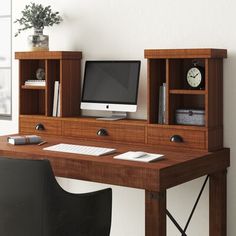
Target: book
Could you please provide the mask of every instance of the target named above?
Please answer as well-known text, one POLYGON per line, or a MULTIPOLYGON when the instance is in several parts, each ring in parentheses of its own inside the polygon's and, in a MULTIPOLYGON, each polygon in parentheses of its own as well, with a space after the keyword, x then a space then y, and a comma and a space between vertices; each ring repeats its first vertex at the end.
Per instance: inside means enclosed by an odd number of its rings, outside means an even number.
POLYGON ((161 124, 165 124, 166 122, 166 83, 162 83, 164 84, 159 87, 159 94, 158 111, 158 123, 161 124))
POLYGON ((56 117, 57 116, 58 108, 58 102, 59 86, 59 81, 55 81, 54 86, 54 94, 53 105, 53 109, 52 116, 56 117))
POLYGON ((57 116, 60 117, 61 115, 61 87, 59 83, 58 97, 57 113, 57 116))
POLYGON ((34 135, 20 135, 16 136, 9 136, 7 139, 8 143, 15 145, 32 144, 37 144, 41 142, 42 142, 42 140, 40 136, 34 135))
POLYGON ((160 86, 159 89, 159 95, 158 110, 158 124, 163 124, 163 86, 160 86))
POLYGON ((163 90, 162 95, 162 104, 163 102, 162 108, 163 124, 166 124, 166 83, 163 83, 162 90, 163 90))
POLYGON ((156 160, 160 160, 164 158, 164 155, 162 154, 148 153, 144 153, 146 154, 139 157, 133 157, 133 153, 134 154, 137 152, 129 151, 127 152, 126 152, 122 154, 115 156, 114 155, 114 159, 128 160, 130 161, 147 162, 151 162, 156 160))
POLYGON ((25 80, 25 85, 34 86, 45 86, 46 85, 46 81, 44 80, 27 80, 26 82, 25 80))

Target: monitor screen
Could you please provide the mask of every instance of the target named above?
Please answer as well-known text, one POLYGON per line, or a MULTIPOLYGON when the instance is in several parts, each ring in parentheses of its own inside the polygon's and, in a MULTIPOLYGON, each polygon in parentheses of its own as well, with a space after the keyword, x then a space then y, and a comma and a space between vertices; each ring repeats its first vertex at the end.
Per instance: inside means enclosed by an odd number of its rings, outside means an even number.
POLYGON ((92 103, 115 104, 137 104, 137 99, 139 79, 140 67, 140 61, 86 61, 84 79, 83 89, 82 96, 82 103, 92 103))

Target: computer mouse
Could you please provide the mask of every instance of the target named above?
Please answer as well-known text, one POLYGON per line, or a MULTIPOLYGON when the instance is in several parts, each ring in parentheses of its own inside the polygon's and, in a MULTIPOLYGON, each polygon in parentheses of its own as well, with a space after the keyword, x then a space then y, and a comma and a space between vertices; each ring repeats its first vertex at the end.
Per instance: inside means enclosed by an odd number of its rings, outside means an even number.
POLYGON ((139 151, 135 151, 137 152, 133 152, 129 154, 130 158, 140 158, 147 155, 147 153, 145 152, 139 151))

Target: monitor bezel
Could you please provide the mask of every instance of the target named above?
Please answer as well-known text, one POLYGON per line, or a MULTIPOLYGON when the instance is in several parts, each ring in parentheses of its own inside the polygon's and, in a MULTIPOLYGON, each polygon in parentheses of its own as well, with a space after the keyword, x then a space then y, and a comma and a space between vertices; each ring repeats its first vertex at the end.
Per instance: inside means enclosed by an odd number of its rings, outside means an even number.
POLYGON ((110 106, 119 110, 119 108, 118 107, 123 105, 125 106, 129 105, 133 106, 132 109, 132 111, 137 110, 133 107, 136 106, 137 106, 138 94, 139 83, 140 77, 140 73, 141 61, 139 60, 87 60, 85 63, 85 67, 83 85, 82 89, 81 104, 81 109, 86 109, 90 110, 90 109, 107 110, 113 110, 105 107, 105 109, 104 108, 104 106, 110 106), (94 62, 99 63, 138 63, 138 76, 136 85, 136 89, 135 102, 120 102, 102 101, 84 100, 84 94, 86 81, 87 65, 87 64, 92 63, 96 63, 94 62), (95 108, 92 108, 92 104, 96 105, 95 106, 95 108), (87 106, 89 108, 84 108, 87 106), (101 104, 101 106, 98 105, 101 104), (114 106, 117 105, 119 106, 114 106))

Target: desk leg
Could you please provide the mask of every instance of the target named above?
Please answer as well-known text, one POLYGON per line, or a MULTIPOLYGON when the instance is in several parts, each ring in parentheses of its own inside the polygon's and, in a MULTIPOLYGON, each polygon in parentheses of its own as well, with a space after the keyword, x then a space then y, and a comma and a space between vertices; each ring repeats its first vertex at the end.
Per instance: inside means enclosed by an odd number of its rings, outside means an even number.
POLYGON ((227 235, 226 230, 226 192, 226 170, 224 171, 215 173, 210 175, 210 184, 209 191, 210 197, 209 195, 210 219, 210 236, 225 236, 227 235))
POLYGON ((166 191, 160 192, 150 192, 146 190, 145 193, 145 236, 166 236, 166 191))

